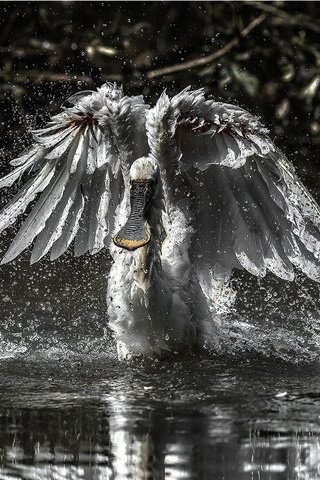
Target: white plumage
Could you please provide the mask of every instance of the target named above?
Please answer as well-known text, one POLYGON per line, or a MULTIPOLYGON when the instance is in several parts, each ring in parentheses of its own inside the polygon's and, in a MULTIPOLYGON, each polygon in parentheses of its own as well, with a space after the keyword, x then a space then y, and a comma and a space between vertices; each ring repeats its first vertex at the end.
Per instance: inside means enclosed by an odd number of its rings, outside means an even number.
POLYGON ((205 99, 203 91, 186 89, 171 99, 164 92, 151 110, 141 96, 127 97, 117 85, 105 84, 96 92, 81 92, 68 99, 70 106, 54 117, 45 128, 34 131, 34 146, 10 163, 16 168, 0 181, 0 187, 8 187, 25 175, 33 176, 0 212, 0 232, 13 223, 36 197, 36 202, 4 257, 3 263, 9 262, 33 243, 31 261, 36 262, 49 252, 51 260, 59 258, 73 242, 75 255, 94 254, 104 248, 109 248, 114 260, 109 277, 107 299, 110 325, 116 335, 120 358, 138 354, 161 356, 168 353, 181 353, 215 345, 215 320, 222 306, 223 292, 228 292, 228 281, 234 268, 243 268, 260 278, 270 271, 281 278, 293 280, 295 266, 314 280, 320 281, 320 210, 313 198, 298 179, 291 164, 272 142, 258 119, 239 107, 205 99))

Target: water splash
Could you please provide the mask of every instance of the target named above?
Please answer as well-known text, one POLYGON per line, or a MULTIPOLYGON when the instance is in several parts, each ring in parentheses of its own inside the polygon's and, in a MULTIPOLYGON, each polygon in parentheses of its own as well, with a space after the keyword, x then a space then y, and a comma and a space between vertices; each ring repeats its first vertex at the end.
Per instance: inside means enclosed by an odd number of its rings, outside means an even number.
MULTIPOLYGON (((114 359, 115 351, 114 341, 108 329, 107 322, 105 293, 110 260, 103 252, 94 257, 74 258, 68 255, 59 261, 52 263, 45 259, 35 267, 28 265, 28 258, 22 258, 3 268, 0 280, 1 293, 0 358, 28 355, 41 352, 49 358, 77 356, 93 357, 103 355, 114 359)), ((235 289, 239 291, 236 303, 230 314, 221 316, 217 325, 219 345, 216 354, 239 358, 260 355, 267 358, 276 358, 293 363, 310 362, 318 361, 320 353, 320 317, 319 286, 301 275, 292 283, 279 280, 270 275, 260 281, 240 272, 233 280, 235 289)))

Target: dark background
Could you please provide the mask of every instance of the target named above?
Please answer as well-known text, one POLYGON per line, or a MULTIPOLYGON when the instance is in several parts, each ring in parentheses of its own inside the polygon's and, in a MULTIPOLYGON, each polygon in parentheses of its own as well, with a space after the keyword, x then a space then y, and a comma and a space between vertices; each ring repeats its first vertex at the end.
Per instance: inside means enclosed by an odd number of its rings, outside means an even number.
MULTIPOLYGON (((123 83, 127 94, 143 93, 151 104, 165 87, 171 95, 190 85, 195 88, 204 87, 207 93, 217 99, 239 104, 262 118, 276 144, 286 153, 313 194, 319 199, 320 67, 320 3, 316 2, 80 2, 0 2, 0 163, 2 175, 10 169, 8 161, 30 143, 30 128, 42 126, 50 115, 58 112, 65 99, 75 91, 95 88, 107 80, 123 83)), ((107 252, 102 252, 92 258, 85 256, 76 260, 68 253, 52 265, 47 259, 32 267, 28 266, 28 252, 10 265, 1 267, 0 282, 1 301, 0 345, 23 349, 25 344, 61 346, 64 340, 68 347, 71 338, 80 351, 97 348, 96 339, 105 335, 105 295, 109 258, 107 252)), ((1 237, 0 252, 1 257, 16 227, 1 237)), ((12 190, 1 192, 1 205, 12 195, 12 190)), ((278 280, 277 287, 284 295, 285 283, 278 280)))
POLYGON ((82 2, 64 1, 60 2, 0 2, 0 31, 0 98, 1 102, 0 121, 2 129, 3 157, 27 143, 26 132, 33 126, 39 126, 51 114, 57 112, 67 95, 78 90, 97 87, 107 80, 121 82, 129 94, 143 93, 153 103, 160 92, 166 87, 171 94, 177 92, 186 86, 201 87, 216 98, 238 103, 261 117, 270 130, 277 144, 285 150, 301 172, 310 176, 310 185, 315 188, 319 163, 318 159, 320 98, 320 6, 318 2, 82 2), (239 39, 238 43, 214 60, 192 68, 182 67, 182 71, 163 74, 157 70, 190 61, 199 61, 239 39), (239 33, 261 15, 266 15, 262 22, 245 35, 239 33))

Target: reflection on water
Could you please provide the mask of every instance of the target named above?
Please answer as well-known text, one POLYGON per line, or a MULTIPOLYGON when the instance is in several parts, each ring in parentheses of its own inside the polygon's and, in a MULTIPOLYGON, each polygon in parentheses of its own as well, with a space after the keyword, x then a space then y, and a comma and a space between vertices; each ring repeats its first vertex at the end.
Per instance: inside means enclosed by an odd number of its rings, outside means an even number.
POLYGON ((104 359, 86 362, 82 360, 49 362, 42 359, 1 361, 0 398, 0 479, 28 479, 32 480, 69 479, 209 479, 289 479, 318 479, 320 474, 320 381, 312 368, 299 370, 280 365, 253 366, 245 361, 237 365, 197 358, 173 363, 134 364, 129 367, 104 359))

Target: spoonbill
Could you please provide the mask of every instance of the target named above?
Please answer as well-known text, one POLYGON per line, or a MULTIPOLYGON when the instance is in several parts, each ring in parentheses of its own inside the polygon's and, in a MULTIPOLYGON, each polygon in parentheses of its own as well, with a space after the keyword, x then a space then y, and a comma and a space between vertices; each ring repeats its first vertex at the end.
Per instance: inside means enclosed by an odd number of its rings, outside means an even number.
POLYGON ((268 131, 257 118, 238 106, 206 99, 203 89, 192 91, 189 87, 171 98, 164 91, 153 108, 145 104, 142 96, 126 96, 117 84, 106 83, 96 91, 82 91, 70 97, 67 106, 44 127, 33 131, 33 145, 9 163, 16 168, 0 180, 0 187, 10 187, 16 180, 24 184, 0 213, 0 232, 13 224, 32 202, 33 206, 1 262, 10 262, 32 244, 31 264, 49 254, 52 261, 61 256, 73 243, 74 255, 94 254, 105 248, 110 250, 113 260, 108 280, 107 299, 109 324, 116 337, 119 359, 138 355, 162 357, 166 355, 213 347, 216 341, 215 320, 233 298, 229 280, 234 269, 243 269, 260 278, 268 271, 283 279, 293 280, 295 266, 316 282, 320 280, 320 208, 298 178, 292 165, 268 136, 268 131))

